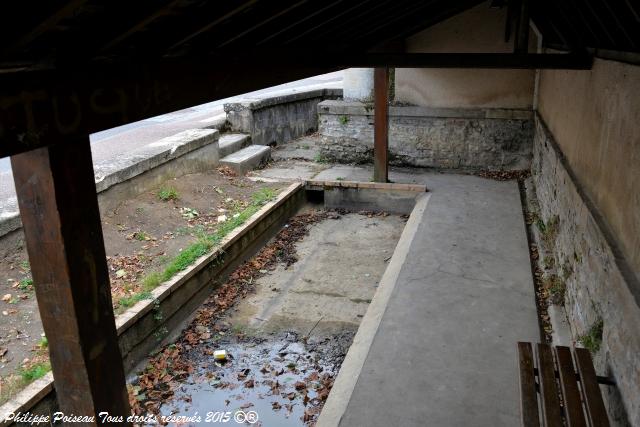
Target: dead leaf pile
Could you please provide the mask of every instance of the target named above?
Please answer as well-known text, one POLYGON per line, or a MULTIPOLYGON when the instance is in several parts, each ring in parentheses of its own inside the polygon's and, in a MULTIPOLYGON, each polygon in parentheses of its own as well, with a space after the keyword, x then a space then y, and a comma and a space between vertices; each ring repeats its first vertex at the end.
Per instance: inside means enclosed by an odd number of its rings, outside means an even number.
POLYGON ((496 180, 500 181, 515 180, 522 181, 530 176, 530 170, 485 170, 477 173, 477 175, 484 178, 496 180))
POLYGON ((236 177, 237 175, 235 171, 229 167, 227 166, 221 166, 217 168, 217 171, 224 176, 229 177, 236 177))

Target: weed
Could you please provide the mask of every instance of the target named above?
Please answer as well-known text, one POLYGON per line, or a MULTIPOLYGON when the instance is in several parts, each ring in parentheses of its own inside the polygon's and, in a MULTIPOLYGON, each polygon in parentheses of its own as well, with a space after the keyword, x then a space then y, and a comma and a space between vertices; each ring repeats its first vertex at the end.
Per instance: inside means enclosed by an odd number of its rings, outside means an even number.
POLYGON ((161 322, 164 319, 162 310, 160 308, 160 303, 158 299, 154 300, 154 304, 153 313, 154 311, 153 317, 157 322, 161 322))
POLYGON ((189 246, 181 252, 171 261, 162 274, 162 280, 165 281, 170 279, 179 272, 184 270, 196 260, 207 253, 208 253, 212 246, 212 243, 206 240, 202 239, 197 242, 189 246))
POLYGON ((142 284, 143 290, 149 292, 156 288, 162 281, 162 277, 161 273, 157 272, 152 272, 143 277, 142 284))
POLYGON ((555 265, 555 258, 552 256, 545 256, 543 260, 543 265, 546 270, 548 270, 552 269, 555 265))
POLYGON ((539 229, 542 236, 542 239, 548 248, 554 247, 555 241, 559 228, 559 218, 556 214, 546 223, 541 219, 537 219, 537 225, 539 229))
POLYGON ((46 336, 43 336, 37 344, 40 349, 44 349, 48 347, 48 338, 47 340, 46 336))
POLYGON ((19 374, 24 382, 29 383, 44 376, 46 374, 51 370, 51 365, 47 362, 40 362, 42 363, 37 363, 27 368, 23 368, 19 370, 19 374))
POLYGON ((558 305, 562 305, 564 302, 566 291, 566 285, 564 281, 556 275, 552 274, 543 280, 543 287, 548 291, 550 298, 552 304, 558 305))
POLYGON ((182 217, 189 220, 194 219, 199 216, 199 213, 194 209, 186 207, 184 207, 179 210, 182 216, 182 217))
POLYGON ((135 211, 137 214, 141 214, 144 213, 144 208, 142 207, 137 207, 135 210, 135 211))
POLYGON ((18 289, 22 290, 23 291, 31 290, 33 287, 33 280, 30 278, 23 278, 18 284, 18 289))
POLYGON ((348 116, 344 115, 339 117, 339 123, 343 125, 346 125, 349 121, 350 120, 348 116))
POLYGON ((336 181, 343 181, 346 179, 343 177, 336 177, 336 181))
POLYGON ((30 266, 30 264, 28 260, 23 260, 25 261, 20 262, 20 268, 27 272, 29 272, 31 271, 30 266))
POLYGON ((154 334, 154 338, 155 337, 157 341, 161 341, 169 332, 167 328, 163 326, 159 328, 158 328, 154 334))
POLYGON ((133 236, 136 240, 141 241, 146 241, 151 239, 151 236, 147 233, 143 231, 137 231, 139 232, 135 232, 133 236))
POLYGON ((176 189, 172 187, 163 187, 158 191, 157 195, 160 200, 165 201, 174 200, 178 198, 178 193, 176 189))
POLYGON ((583 347, 587 349, 593 354, 597 353, 601 347, 603 335, 603 320, 600 318, 598 318, 585 334, 578 337, 578 341, 583 347))
POLYGON ((314 162, 319 163, 328 163, 328 159, 323 155, 321 153, 317 153, 314 157, 314 162))
POLYGON ((308 144, 304 144, 300 146, 302 147, 300 148, 307 150, 309 150, 311 148, 308 144))

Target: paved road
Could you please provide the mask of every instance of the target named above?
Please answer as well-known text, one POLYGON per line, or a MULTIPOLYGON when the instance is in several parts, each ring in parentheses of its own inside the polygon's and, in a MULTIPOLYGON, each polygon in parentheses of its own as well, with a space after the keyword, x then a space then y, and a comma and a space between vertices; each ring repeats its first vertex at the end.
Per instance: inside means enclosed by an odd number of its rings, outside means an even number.
MULTIPOLYGON (((139 150, 146 145, 168 136, 172 135, 187 129, 206 127, 215 117, 224 114, 223 107, 224 103, 236 101, 248 97, 252 98, 293 93, 314 88, 329 87, 342 87, 342 72, 339 71, 292 82, 229 98, 214 101, 204 104, 95 133, 90 136, 94 164, 107 162, 111 159, 125 156, 130 152, 139 150)), ((1 158, 0 163, 0 221, 3 217, 15 215, 17 211, 15 191, 9 158, 1 158)))

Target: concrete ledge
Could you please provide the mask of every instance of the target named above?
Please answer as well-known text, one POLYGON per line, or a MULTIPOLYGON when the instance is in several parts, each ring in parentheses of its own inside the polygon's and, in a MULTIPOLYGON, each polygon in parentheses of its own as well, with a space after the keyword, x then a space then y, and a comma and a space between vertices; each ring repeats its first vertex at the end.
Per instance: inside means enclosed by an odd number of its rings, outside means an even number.
POLYGON ((379 211, 397 214, 410 214, 415 207, 416 198, 428 191, 425 185, 413 184, 380 183, 362 182, 334 181, 306 181, 306 187, 308 191, 316 191, 321 190, 323 194, 324 206, 330 209, 345 209, 355 211, 379 211))
MULTIPOLYGON (((473 118, 510 119, 528 120, 533 119, 533 110, 515 109, 483 108, 435 108, 416 106, 390 106, 389 111, 389 117, 430 117, 453 118, 473 118)), ((374 116, 373 104, 349 101, 326 100, 318 104, 319 113, 333 115, 353 115, 374 116)))
MULTIPOLYGON (((169 335, 157 335, 158 331, 164 328, 179 332, 196 309, 217 286, 223 283, 236 266, 248 258, 279 230, 289 217, 301 206, 305 199, 302 183, 295 183, 290 186, 273 201, 265 205, 244 224, 227 235, 216 250, 200 258, 191 266, 152 291, 152 299, 141 301, 116 318, 116 323, 125 371, 131 373, 137 364, 155 348, 172 337, 169 335)), ((7 426, 13 424, 5 419, 6 414, 20 412, 45 413, 56 406, 53 376, 49 374, 28 386, 15 398, 0 407, 0 426, 7 426)))
POLYGON ((423 192, 428 191, 426 185, 420 184, 387 183, 351 181, 331 181, 307 180, 305 183, 306 188, 312 190, 323 190, 334 187, 348 188, 377 189, 402 191, 423 192))
POLYGON ((158 166, 193 151, 210 144, 215 144, 216 149, 211 152, 213 163, 218 161, 217 146, 220 133, 215 129, 190 129, 159 140, 146 146, 145 150, 133 156, 117 161, 112 160, 104 164, 94 164, 94 169, 97 193, 102 192, 115 185, 130 179, 158 166))
POLYGON ((247 98, 238 102, 224 104, 224 111, 227 113, 245 110, 258 110, 282 104, 303 101, 316 98, 334 98, 341 97, 343 93, 342 89, 321 88, 282 95, 278 95, 264 98, 247 98))
POLYGON ((327 98, 334 99, 342 95, 342 89, 334 89, 320 88, 282 95, 278 95, 260 99, 248 99, 238 102, 225 104, 224 108, 232 131, 242 132, 250 135, 253 144, 260 145, 266 145, 281 144, 316 131, 318 127, 317 104, 327 98))
POLYGON ((337 427, 347 407, 359 376, 361 372, 388 303, 397 281, 401 268, 405 261, 415 234, 428 203, 430 194, 421 194, 417 200, 400 238, 387 268, 379 284, 376 292, 359 327, 353 342, 343 362, 334 384, 317 422, 316 427, 337 427))

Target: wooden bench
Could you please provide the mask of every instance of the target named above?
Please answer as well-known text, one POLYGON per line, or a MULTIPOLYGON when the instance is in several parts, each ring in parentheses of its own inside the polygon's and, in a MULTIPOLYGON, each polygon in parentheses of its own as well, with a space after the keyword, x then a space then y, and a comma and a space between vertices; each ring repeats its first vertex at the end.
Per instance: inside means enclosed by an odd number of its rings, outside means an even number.
POLYGON ((594 427, 608 427, 609 423, 599 386, 599 384, 614 385, 613 381, 605 377, 600 377, 596 375, 591 356, 588 350, 574 347, 573 353, 569 347, 560 346, 552 347, 546 344, 536 344, 535 356, 532 344, 527 342, 518 342, 518 354, 520 378, 521 410, 522 427, 563 427, 589 426, 594 427))

